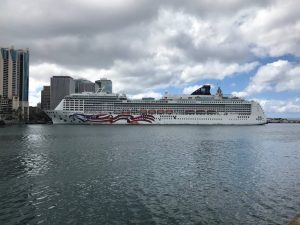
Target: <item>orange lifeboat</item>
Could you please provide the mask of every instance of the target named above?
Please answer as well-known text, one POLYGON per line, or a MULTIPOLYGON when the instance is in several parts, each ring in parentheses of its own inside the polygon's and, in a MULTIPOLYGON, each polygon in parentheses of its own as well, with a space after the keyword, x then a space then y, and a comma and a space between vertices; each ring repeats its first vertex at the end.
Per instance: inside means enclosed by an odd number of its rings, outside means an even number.
POLYGON ((163 110, 157 110, 157 114, 164 114, 165 111, 163 110))
POLYGON ((147 110, 141 109, 140 112, 142 114, 147 114, 147 110))
POLYGON ((156 114, 156 110, 148 110, 148 114, 156 114))
POLYGON ((167 111, 166 109, 166 114, 172 114, 173 112, 173 110, 169 109, 167 111))

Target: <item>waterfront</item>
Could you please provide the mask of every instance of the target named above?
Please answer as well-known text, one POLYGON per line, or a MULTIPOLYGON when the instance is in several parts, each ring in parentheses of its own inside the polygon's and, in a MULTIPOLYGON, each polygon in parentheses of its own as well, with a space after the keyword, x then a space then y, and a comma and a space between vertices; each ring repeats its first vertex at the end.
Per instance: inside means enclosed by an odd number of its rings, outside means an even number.
POLYGON ((64 126, 44 125, 10 126, 0 128, 0 224, 154 224, 284 224, 300 211, 300 126, 296 124, 269 124, 264 126, 64 126))

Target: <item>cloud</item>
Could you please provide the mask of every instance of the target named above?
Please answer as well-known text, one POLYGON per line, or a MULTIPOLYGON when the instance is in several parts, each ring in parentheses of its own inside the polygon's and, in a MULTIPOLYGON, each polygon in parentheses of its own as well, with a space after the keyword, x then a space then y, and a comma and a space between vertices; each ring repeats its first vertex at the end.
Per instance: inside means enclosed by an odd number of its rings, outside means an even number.
POLYGON ((300 1, 288 0, 275 0, 270 6, 259 9, 254 15, 247 18, 240 27, 244 39, 248 42, 252 44, 252 52, 259 56, 269 55, 270 56, 279 56, 287 54, 292 54, 298 56, 300 56, 300 17, 299 11, 300 5, 300 1))
POLYGON ((265 112, 270 113, 300 113, 300 99, 298 98, 294 98, 296 99, 281 100, 277 100, 269 99, 271 100, 261 99, 254 99, 257 101, 261 104, 265 112))
POLYGON ((184 88, 183 90, 183 94, 190 94, 201 87, 203 85, 192 85, 194 86, 189 86, 184 88))
POLYGON ((235 23, 240 20, 238 12, 251 7, 261 7, 269 1, 243 1, 243 3, 234 0, 224 3, 220 1, 216 4, 209 1, 191 1, 187 2, 177 1, 164 1, 128 0, 124 1, 114 0, 109 2, 90 0, 82 2, 78 1, 63 0, 58 3, 48 0, 40 1, 28 0, 25 4, 18 0, 3 0, 1 7, 3 12, 0 16, 1 45, 14 45, 18 47, 29 47, 31 51, 31 62, 34 64, 47 62, 64 66, 75 69, 88 67, 109 69, 113 67, 116 60, 135 62, 140 58, 149 59, 164 52, 164 56, 174 62, 187 63, 190 59, 196 62, 210 60, 214 60, 230 62, 250 59, 251 53, 242 39, 235 23), (231 19, 227 13, 234 13, 233 19, 231 19), (212 20, 217 15, 222 16, 221 18, 212 20), (228 15, 225 20, 223 15, 228 15), (55 17, 51 13, 55 11, 55 17), (215 14, 212 18, 209 14, 215 14), (26 17, 20 16, 26 14, 26 17))
POLYGON ((135 99, 139 99, 143 98, 150 97, 157 99, 161 99, 162 98, 162 94, 158 92, 154 92, 150 91, 149 92, 141 93, 134 95, 129 96, 130 98, 135 99))
POLYGON ((29 80, 30 85, 29 88, 29 104, 32 106, 34 106, 41 101, 40 94, 41 96, 41 87, 47 84, 46 82, 46 84, 42 81, 34 79, 35 78, 30 77, 29 80))
MULTIPOLYGON (((2 0, 0 19, 1 46, 9 46, 13 45, 17 48, 29 48, 31 55, 30 83, 31 89, 30 98, 37 100, 42 84, 49 84, 51 75, 69 75, 75 78, 81 77, 93 81, 102 77, 107 77, 113 81, 114 92, 124 92, 133 96, 143 93, 155 93, 159 89, 167 89, 171 86, 181 89, 197 82, 202 79, 213 79, 220 80, 240 74, 253 72, 259 65, 260 57, 271 56, 280 56, 288 54, 299 56, 300 49, 299 41, 300 15, 297 11, 300 2, 289 0, 234 0, 224 1, 192 0, 188 1, 174 0, 115 0, 107 1, 85 0, 46 0, 40 1, 2 0)), ((243 90, 243 95, 265 90, 286 91, 288 88, 279 89, 284 86, 296 90, 298 83, 297 72, 297 66, 291 65, 285 68, 290 71, 285 85, 277 85, 277 80, 272 81, 264 80, 260 75, 249 83, 249 89, 243 90), (265 86, 260 89, 257 85, 262 79, 265 86)), ((278 78, 278 84, 283 84, 282 80, 278 78)))
POLYGON ((255 76, 251 78, 251 80, 249 84, 244 91, 240 92, 233 92, 233 94, 241 97, 263 92, 264 91, 273 91, 277 92, 290 91, 300 91, 300 65, 295 63, 290 62, 285 60, 279 60, 274 62, 261 66, 258 70, 255 76))
POLYGON ((3 21, 9 18, 10 24, 3 23, 2 28, 10 33, 26 35, 23 38, 50 37, 54 37, 68 35, 78 35, 80 34, 89 36, 94 34, 110 32, 130 26, 141 21, 145 21, 154 16, 157 10, 157 5, 145 0, 130 0, 122 1, 118 0, 104 1, 87 0, 83 2, 78 0, 63 0, 59 1, 45 0, 42 1, 28 0, 25 5, 21 0, 3 0, 1 3, 4 10, 0 17, 3 21))
POLYGON ((39 80, 49 84, 50 82, 50 77, 54 75, 71 75, 72 73, 71 71, 58 65, 54 64, 46 63, 41 63, 43 64, 39 64, 30 66, 30 78, 34 79, 35 80, 39 80))
POLYGON ((221 17, 222 18, 226 17, 230 17, 234 14, 240 11, 247 9, 255 9, 266 6, 273 1, 267 0, 246 0, 242 1, 238 0, 227 0, 229 1, 217 0, 213 1, 207 0, 192 0, 188 1, 176 0, 169 0, 165 1, 160 1, 162 5, 167 5, 176 9, 180 8, 194 15, 197 15, 198 17, 211 18, 221 17))
POLYGON ((257 62, 248 63, 240 65, 236 63, 229 64, 223 63, 216 61, 210 61, 204 64, 200 64, 185 68, 182 73, 181 78, 181 79, 186 81, 187 82, 204 79, 216 79, 221 80, 225 78, 225 77, 232 76, 238 73, 247 72, 249 72, 254 69, 259 65, 257 62))

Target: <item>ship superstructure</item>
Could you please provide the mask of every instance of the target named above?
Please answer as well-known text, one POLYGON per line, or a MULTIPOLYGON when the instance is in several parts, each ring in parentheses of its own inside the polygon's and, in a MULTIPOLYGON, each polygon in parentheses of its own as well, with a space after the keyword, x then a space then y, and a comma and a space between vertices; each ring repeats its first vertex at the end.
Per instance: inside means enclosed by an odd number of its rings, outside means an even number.
POLYGON ((153 98, 144 98, 137 100, 133 99, 129 99, 123 94, 110 94, 101 92, 97 93, 90 93, 72 94, 64 98, 54 110, 45 111, 51 117, 54 124, 148 124, 223 124, 242 125, 265 124, 267 121, 262 108, 257 102, 246 100, 236 97, 223 96, 221 89, 218 88, 216 95, 210 95, 210 85, 205 85, 189 95, 173 95, 165 94, 161 99, 157 100, 153 98))

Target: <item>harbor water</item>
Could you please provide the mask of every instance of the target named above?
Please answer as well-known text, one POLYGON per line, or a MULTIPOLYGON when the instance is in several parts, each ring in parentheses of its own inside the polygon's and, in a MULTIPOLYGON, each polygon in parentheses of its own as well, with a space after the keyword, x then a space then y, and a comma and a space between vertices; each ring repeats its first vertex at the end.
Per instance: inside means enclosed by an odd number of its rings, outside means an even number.
POLYGON ((285 224, 300 211, 300 124, 269 124, 262 126, 152 126, 116 125, 112 126, 48 125, 6 126, 0 128, 0 224, 114 224, 118 225, 127 224, 250 224, 285 224))

